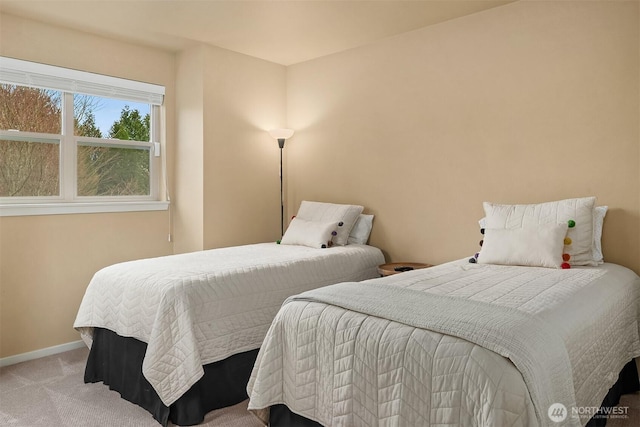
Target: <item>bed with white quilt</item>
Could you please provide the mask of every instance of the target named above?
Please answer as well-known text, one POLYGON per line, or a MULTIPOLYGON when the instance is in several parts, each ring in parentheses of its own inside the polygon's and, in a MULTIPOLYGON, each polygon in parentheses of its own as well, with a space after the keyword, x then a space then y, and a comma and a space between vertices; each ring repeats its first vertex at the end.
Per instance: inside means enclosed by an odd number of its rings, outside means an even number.
POLYGON ((340 283, 289 297, 274 320, 261 347, 247 390, 250 398, 249 409, 272 427, 283 425, 366 426, 537 426, 556 425, 579 426, 626 414, 621 410, 611 409, 620 393, 638 390, 638 378, 633 359, 640 356, 639 316, 640 306, 640 276, 620 265, 603 263, 599 243, 602 222, 596 213, 595 198, 581 198, 535 205, 500 205, 485 203, 483 248, 472 258, 358 283, 340 283))
POLYGON ((379 249, 365 244, 371 229, 372 215, 362 215, 362 206, 303 202, 297 216, 291 223, 281 242, 254 244, 121 263, 104 268, 94 275, 83 298, 74 326, 91 349, 85 373, 85 382, 103 382, 119 392, 124 398, 145 408, 162 424, 192 425, 201 422, 207 411, 246 400, 246 386, 256 355, 270 324, 282 303, 288 296, 319 287, 346 281, 358 281, 377 277, 377 265, 384 263, 384 256, 379 249))

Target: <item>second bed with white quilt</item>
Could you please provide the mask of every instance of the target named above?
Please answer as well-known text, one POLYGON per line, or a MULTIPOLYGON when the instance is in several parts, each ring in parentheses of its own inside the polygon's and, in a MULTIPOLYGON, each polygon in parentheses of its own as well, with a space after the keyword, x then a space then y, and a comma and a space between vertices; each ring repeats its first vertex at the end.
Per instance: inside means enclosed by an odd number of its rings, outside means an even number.
POLYGON ((602 216, 597 221, 594 197, 530 205, 498 205, 485 202, 484 243, 479 253, 472 258, 358 283, 341 283, 290 297, 279 311, 263 343, 248 386, 249 409, 270 426, 437 426, 581 426, 596 419, 599 408, 613 406, 621 393, 638 390, 638 376, 633 359, 640 356, 640 277, 631 270, 617 264, 603 263, 599 244, 602 216))

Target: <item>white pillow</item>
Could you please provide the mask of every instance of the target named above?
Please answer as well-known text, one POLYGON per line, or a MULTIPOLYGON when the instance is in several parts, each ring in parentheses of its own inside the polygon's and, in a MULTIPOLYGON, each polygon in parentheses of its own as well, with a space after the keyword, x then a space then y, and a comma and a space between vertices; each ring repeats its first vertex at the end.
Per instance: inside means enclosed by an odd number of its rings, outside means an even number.
MULTIPOLYGON (((604 261, 601 242, 603 229, 603 222, 609 206, 596 206, 593 213, 594 231, 594 236, 592 249, 593 259, 598 265, 603 263, 604 261)), ((478 222, 480 229, 486 229, 486 220, 483 216, 478 222)))
POLYGON ((607 212, 609 206, 599 206, 594 208, 594 240, 592 249, 593 259, 597 264, 602 264, 604 261, 602 250, 601 241, 603 229, 603 222, 607 212))
POLYGON ((337 230, 337 234, 333 240, 333 244, 338 245, 347 245, 349 234, 363 210, 363 206, 353 205, 337 204, 318 202, 302 201, 296 217, 302 219, 309 221, 331 222, 338 225, 337 230))
POLYGON ((360 214, 353 228, 352 229, 348 238, 348 244, 361 244, 363 245, 367 243, 372 227, 372 222, 375 215, 360 214))
POLYGON ((337 225, 333 222, 326 222, 308 221, 295 217, 290 223, 280 243, 286 245, 301 245, 316 248, 322 248, 327 246, 332 237, 332 232, 336 231, 337 225))
POLYGON ((503 228, 495 229, 489 228, 485 230, 484 241, 477 260, 478 263, 489 264, 511 265, 554 268, 561 268, 563 263, 563 254, 564 240, 568 228, 567 224, 544 224, 533 227, 526 227, 509 229, 503 228))
POLYGON ((594 239, 593 226, 593 213, 595 205, 595 197, 585 197, 538 204, 522 205, 500 205, 486 202, 483 204, 486 216, 485 223, 487 228, 505 228, 509 229, 540 226, 538 225, 564 223, 569 224, 564 252, 570 256, 569 265, 598 265, 593 259, 592 247, 594 239))

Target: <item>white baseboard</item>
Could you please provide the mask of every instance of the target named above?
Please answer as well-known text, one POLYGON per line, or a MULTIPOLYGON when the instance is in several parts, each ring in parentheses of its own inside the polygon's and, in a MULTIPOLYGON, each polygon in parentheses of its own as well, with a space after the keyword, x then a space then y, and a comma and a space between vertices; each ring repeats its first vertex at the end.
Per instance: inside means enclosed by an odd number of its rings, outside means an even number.
POLYGON ((72 342, 68 343, 37 350, 3 358, 0 358, 0 368, 3 367, 19 363, 44 357, 80 348, 87 345, 81 340, 72 342))

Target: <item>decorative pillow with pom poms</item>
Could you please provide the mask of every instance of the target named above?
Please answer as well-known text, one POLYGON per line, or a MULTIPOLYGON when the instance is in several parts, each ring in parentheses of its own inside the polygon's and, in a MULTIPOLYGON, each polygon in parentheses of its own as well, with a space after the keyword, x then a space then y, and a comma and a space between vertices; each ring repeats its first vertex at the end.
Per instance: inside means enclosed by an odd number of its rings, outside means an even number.
POLYGON ((293 218, 279 244, 288 245, 299 245, 317 248, 326 248, 331 246, 333 237, 336 232, 337 224, 332 222, 307 221, 299 218, 293 218))

